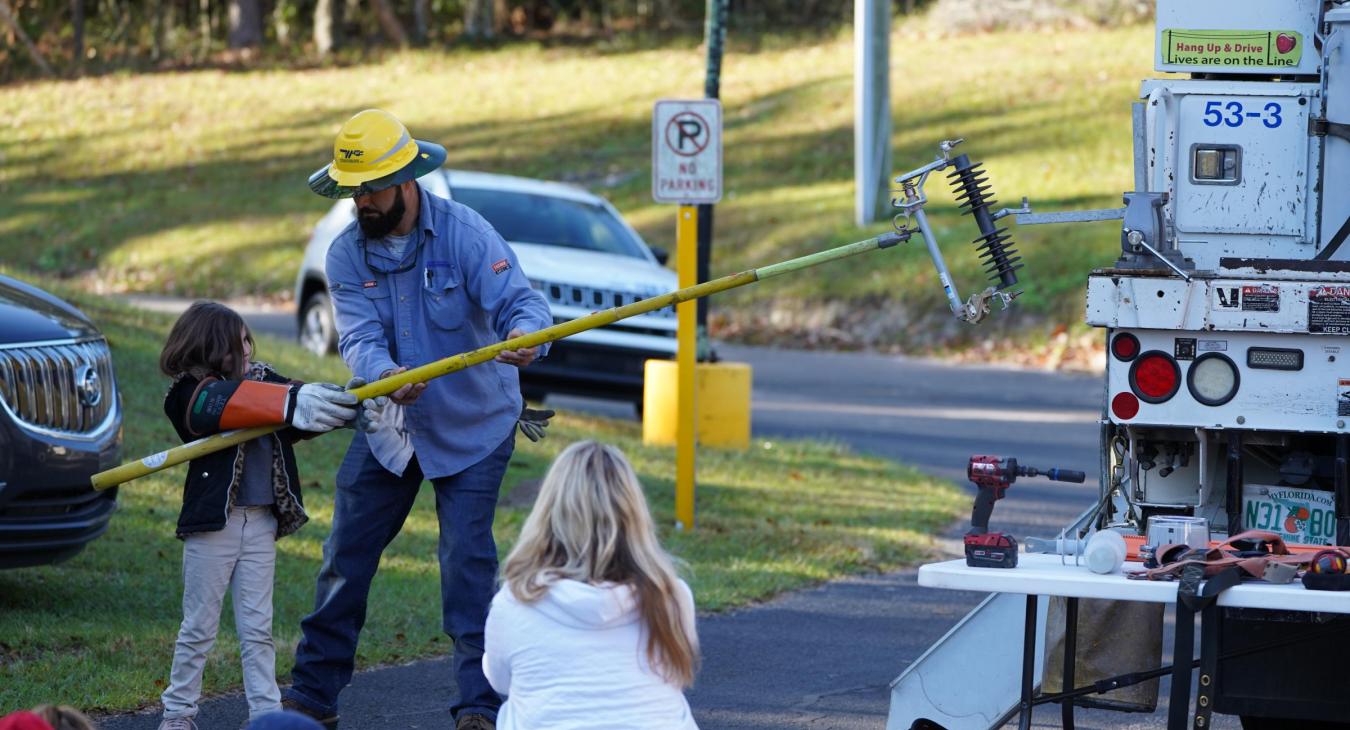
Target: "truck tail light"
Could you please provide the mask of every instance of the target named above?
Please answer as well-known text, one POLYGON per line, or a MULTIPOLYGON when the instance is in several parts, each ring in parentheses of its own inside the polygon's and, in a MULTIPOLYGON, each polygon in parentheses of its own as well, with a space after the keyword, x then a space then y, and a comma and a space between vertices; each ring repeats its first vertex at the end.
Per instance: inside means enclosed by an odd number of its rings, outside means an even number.
POLYGON ((1229 402, 1235 395, 1239 387, 1240 379, 1237 367, 1227 356, 1216 352, 1210 352, 1199 356, 1192 364, 1187 375, 1187 383, 1189 391, 1198 402, 1211 406, 1218 406, 1229 402))
POLYGON ((1113 414, 1120 420, 1129 420, 1133 418, 1138 414, 1140 407, 1139 400, 1134 394, 1127 392, 1120 392, 1111 400, 1111 409, 1113 414))
POLYGON ((1181 376, 1178 364, 1168 353, 1156 350, 1143 353, 1134 361, 1129 372, 1129 380, 1132 391, 1141 400, 1148 403, 1162 403, 1172 398, 1179 389, 1181 376))
POLYGON ((1112 354, 1116 359, 1126 362, 1131 361, 1139 355, 1141 349, 1139 341, 1134 335, 1127 333, 1119 333, 1112 339, 1110 348, 1112 354))

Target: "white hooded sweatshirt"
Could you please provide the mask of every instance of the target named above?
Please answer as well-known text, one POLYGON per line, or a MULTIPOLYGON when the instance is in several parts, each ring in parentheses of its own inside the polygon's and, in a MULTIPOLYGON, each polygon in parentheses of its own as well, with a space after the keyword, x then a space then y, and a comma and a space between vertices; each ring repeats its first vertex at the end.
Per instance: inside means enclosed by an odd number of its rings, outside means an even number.
MULTIPOLYGON (((698 730, 681 689, 667 682, 649 666, 646 649, 647 634, 637 610, 635 595, 629 586, 611 584, 593 585, 571 580, 560 580, 537 603, 521 604, 505 586, 494 598, 486 624, 483 669, 492 687, 506 698, 497 718, 498 730, 698 730)), ((693 593, 682 580, 679 604, 691 629, 694 625, 693 593)))

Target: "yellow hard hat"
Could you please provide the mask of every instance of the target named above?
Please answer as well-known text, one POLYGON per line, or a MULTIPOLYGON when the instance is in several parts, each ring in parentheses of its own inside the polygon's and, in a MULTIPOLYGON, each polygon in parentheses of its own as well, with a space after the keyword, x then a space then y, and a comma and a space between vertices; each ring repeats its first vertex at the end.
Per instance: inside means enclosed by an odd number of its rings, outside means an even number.
POLYGON ((393 115, 379 109, 369 109, 356 114, 343 125, 334 141, 334 161, 309 176, 309 187, 315 192, 328 198, 344 198, 363 193, 370 193, 420 177, 440 167, 446 159, 446 151, 441 145, 412 138, 404 125, 393 115))

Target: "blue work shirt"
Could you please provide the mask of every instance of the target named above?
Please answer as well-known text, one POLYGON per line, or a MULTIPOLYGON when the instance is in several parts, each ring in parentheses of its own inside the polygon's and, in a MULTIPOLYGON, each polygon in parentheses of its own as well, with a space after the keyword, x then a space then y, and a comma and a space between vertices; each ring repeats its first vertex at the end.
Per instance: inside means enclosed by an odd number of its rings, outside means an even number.
MULTIPOLYGON (((373 382, 385 371, 401 366, 412 367, 500 342, 516 327, 529 334, 553 324, 547 300, 532 288, 511 249, 489 223, 469 207, 425 192, 419 185, 420 211, 412 237, 401 258, 395 258, 381 239, 367 239, 355 221, 338 235, 327 253, 326 271, 336 312, 340 353, 354 374, 373 382), (367 255, 376 267, 367 266, 367 255)), ((518 368, 494 360, 429 381, 421 397, 405 410, 405 420, 419 464, 428 479, 454 475, 486 458, 513 430, 522 408, 518 368)))

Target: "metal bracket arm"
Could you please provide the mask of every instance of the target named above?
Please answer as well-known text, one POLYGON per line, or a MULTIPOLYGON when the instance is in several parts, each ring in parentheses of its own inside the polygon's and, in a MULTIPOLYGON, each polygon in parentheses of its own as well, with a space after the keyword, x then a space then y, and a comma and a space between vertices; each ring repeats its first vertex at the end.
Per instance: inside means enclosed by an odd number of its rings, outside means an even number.
POLYGON ((1331 122, 1325 118, 1315 118, 1309 119, 1309 132, 1310 136, 1330 136, 1339 138, 1343 140, 1350 141, 1350 124, 1339 123, 1331 122))
POLYGON ((1036 213, 1017 211, 1011 211, 1019 225, 1032 225, 1104 221, 1109 220, 1123 220, 1126 208, 1113 208, 1076 211, 1068 211, 1048 213, 1036 213))

